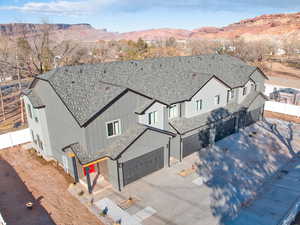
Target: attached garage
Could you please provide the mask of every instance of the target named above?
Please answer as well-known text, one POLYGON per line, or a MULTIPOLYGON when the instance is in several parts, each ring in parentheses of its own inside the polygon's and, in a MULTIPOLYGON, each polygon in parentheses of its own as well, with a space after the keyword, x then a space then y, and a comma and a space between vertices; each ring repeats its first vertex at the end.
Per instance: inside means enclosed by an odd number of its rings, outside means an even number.
POLYGON ((245 126, 248 126, 260 120, 261 115, 262 113, 262 109, 260 108, 256 109, 255 109, 246 113, 245 120, 245 126))
POLYGON ((130 160, 123 163, 122 169, 123 173, 123 184, 124 186, 143 177, 156 171, 164 167, 164 149, 162 146, 161 148, 154 150, 139 157, 130 160))
POLYGON ((216 125, 216 133, 215 140, 216 142, 234 133, 235 133, 235 123, 236 119, 234 117, 232 118, 221 122, 216 125))
POLYGON ((184 138, 183 139, 183 147, 182 156, 183 158, 199 150, 208 146, 209 144, 209 129, 204 129, 206 130, 201 130, 201 131, 197 133, 184 138))

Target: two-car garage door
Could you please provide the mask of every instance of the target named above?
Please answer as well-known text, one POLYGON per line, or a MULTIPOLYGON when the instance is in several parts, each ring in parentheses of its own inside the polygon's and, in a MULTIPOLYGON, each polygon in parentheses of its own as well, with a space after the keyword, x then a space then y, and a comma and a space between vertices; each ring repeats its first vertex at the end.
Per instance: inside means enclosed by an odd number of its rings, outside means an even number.
POLYGON ((199 149, 204 148, 208 146, 209 142, 209 129, 207 129, 200 131, 200 132, 190 136, 183 138, 183 150, 182 154, 183 158, 195 152, 201 150, 199 149))
POLYGON ((123 163, 123 184, 124 186, 151 173, 156 171, 164 167, 164 148, 162 147, 160 148, 145 154, 141 156, 130 160, 123 163))
POLYGON ((235 118, 232 118, 217 124, 216 127, 216 131, 215 140, 216 142, 234 133, 235 133, 235 118))

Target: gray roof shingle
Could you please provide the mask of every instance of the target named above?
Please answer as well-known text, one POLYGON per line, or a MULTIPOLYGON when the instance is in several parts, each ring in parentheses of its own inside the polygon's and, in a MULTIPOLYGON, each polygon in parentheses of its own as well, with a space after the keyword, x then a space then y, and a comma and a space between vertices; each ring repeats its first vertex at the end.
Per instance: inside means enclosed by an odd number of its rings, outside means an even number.
POLYGON ((114 138, 115 140, 114 142, 102 149, 97 150, 97 152, 90 152, 85 149, 78 143, 71 144, 71 145, 66 147, 65 149, 70 148, 75 154, 79 160, 81 164, 86 164, 104 157, 108 157, 112 159, 115 159, 125 150, 141 135, 148 129, 164 133, 168 135, 175 135, 170 132, 163 131, 161 130, 137 123, 138 124, 134 124, 123 134, 114 138))
POLYGON ((260 95, 262 95, 265 99, 265 96, 261 93, 257 92, 253 91, 255 92, 252 92, 245 98, 241 104, 234 103, 230 104, 223 108, 218 108, 217 110, 206 113, 196 116, 189 118, 182 117, 178 118, 176 118, 170 121, 170 125, 177 130, 180 134, 184 134, 190 131, 201 127, 207 125, 211 122, 213 122, 227 117, 231 115, 239 110, 243 108, 248 108, 255 99, 260 95))
POLYGON ((41 79, 48 80, 62 100, 74 116, 80 125, 84 125, 90 118, 118 96, 128 89, 133 90, 154 99, 169 105, 178 102, 185 101, 191 97, 213 76, 217 77, 232 88, 243 85, 248 81, 250 76, 256 68, 248 65, 239 59, 225 55, 203 55, 199 56, 186 56, 148 59, 139 61, 129 61, 113 62, 90 65, 84 65, 58 68, 37 77, 41 79))
POLYGON ((35 108, 40 108, 45 106, 45 105, 40 98, 35 92, 35 91, 31 89, 26 89, 28 90, 24 90, 23 93, 25 95, 28 97, 34 109, 35 108))

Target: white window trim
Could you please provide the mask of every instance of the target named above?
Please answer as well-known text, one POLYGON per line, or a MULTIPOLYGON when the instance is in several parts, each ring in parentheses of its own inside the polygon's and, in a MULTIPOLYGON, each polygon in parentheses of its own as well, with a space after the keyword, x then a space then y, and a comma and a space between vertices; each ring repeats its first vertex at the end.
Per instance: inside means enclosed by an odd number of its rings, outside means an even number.
POLYGON ((215 95, 214 97, 214 101, 215 105, 219 105, 221 100, 221 99, 220 95, 215 95))
POLYGON ((176 105, 171 105, 168 109, 168 118, 171 119, 178 117, 178 105, 174 104, 176 105), (171 114, 171 110, 174 110, 176 111, 173 111, 173 115, 171 114))
POLYGON ((233 99, 235 95, 234 89, 231 89, 230 92, 230 99, 233 99))
POLYGON ((243 87, 242 94, 242 96, 246 96, 248 93, 248 88, 247 87, 243 87), (245 89, 245 93, 244 91, 245 89))
POLYGON ((149 125, 153 125, 157 124, 158 120, 158 115, 157 111, 153 111, 148 113, 148 116, 147 120, 148 118, 148 123, 149 125), (150 123, 150 119, 151 117, 150 116, 153 112, 154 116, 153 119, 154 117, 154 122, 152 123, 150 123))
POLYGON ((105 123, 106 132, 107 138, 110 138, 118 136, 122 134, 122 130, 121 121, 120 119, 116 119, 116 120, 109 121, 105 123), (115 122, 118 122, 119 124, 119 134, 117 134, 109 136, 108 131, 108 124, 113 123, 115 122))
POLYGON ((200 112, 203 108, 203 100, 202 99, 198 99, 195 101, 196 105, 196 112, 200 112), (199 109, 198 106, 198 101, 199 103, 199 109))

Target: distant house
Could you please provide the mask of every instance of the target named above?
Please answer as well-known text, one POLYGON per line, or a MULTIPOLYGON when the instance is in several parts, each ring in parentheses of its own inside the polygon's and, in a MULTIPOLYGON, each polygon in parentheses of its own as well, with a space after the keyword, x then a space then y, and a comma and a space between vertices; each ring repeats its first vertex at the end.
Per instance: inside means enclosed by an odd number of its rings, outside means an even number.
POLYGON ((283 103, 296 105, 300 105, 300 81, 295 79, 284 78, 278 77, 270 77, 267 81, 265 85, 266 86, 265 93, 269 98, 269 99, 274 101, 283 103))
POLYGON ((269 101, 266 102, 266 110, 269 111, 286 114, 294 116, 300 117, 300 81, 296 79, 292 79, 280 77, 271 77, 266 81, 265 88, 265 95, 269 97, 269 101))
POLYGON ((0 77, 0 82, 8 81, 12 81, 13 79, 13 77, 11 76, 8 76, 4 77, 0 77))
POLYGON ((262 117, 265 99, 263 95, 265 76, 258 68, 248 65, 236 58, 224 55, 205 55, 201 56, 176 57, 149 59, 138 61, 126 61, 58 68, 37 77, 25 93, 24 99, 26 107, 29 125, 35 147, 45 158, 56 159, 77 182, 86 182, 91 193, 92 189, 91 184, 96 174, 100 175, 114 186, 120 190, 128 184, 162 168, 171 166, 171 158, 180 161, 187 156, 261 119, 262 117))

